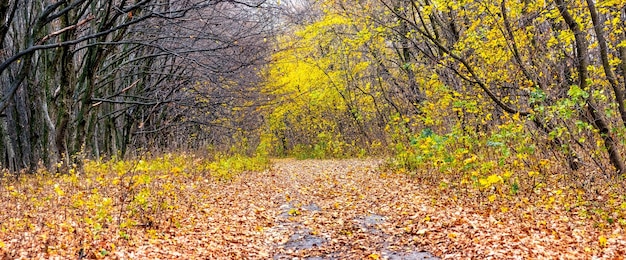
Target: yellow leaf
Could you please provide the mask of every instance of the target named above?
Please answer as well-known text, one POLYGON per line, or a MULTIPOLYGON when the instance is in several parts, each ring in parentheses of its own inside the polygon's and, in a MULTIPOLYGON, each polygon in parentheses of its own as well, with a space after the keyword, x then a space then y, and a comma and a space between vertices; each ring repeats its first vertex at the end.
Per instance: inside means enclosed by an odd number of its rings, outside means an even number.
POLYGON ((487 179, 490 184, 496 184, 494 183, 502 182, 503 180, 500 176, 496 174, 491 174, 493 175, 490 175, 487 179))
POLYGON ((380 255, 376 254, 377 253, 373 253, 369 255, 368 258, 376 260, 380 259, 380 255))
POLYGON ((510 170, 509 172, 508 169, 503 175, 505 179, 509 179, 510 178, 512 174, 510 170))
POLYGON ((457 236, 457 234, 452 232, 453 233, 448 233, 448 238, 453 239, 455 239, 457 236))
POLYGON ((517 113, 513 115, 512 118, 513 120, 518 121, 520 120, 520 115, 521 114, 517 113))
POLYGON ((493 195, 488 196, 489 201, 491 202, 495 201, 496 197, 497 198, 496 194, 491 194, 493 195))
POLYGON ((477 161, 478 157, 476 155, 472 155, 471 157, 464 160, 464 165, 468 165, 477 161))
POLYGON ((598 239, 598 240, 600 247, 606 247, 607 245, 607 238, 603 236, 600 236, 598 239))
POLYGON ((295 216, 300 215, 300 213, 297 209, 293 208, 289 210, 288 214, 291 216, 295 216))
POLYGON ((0 249, 4 248, 6 246, 4 242, 2 241, 0 241, 0 249))
POLYGON ((54 190, 57 195, 61 197, 62 196, 64 196, 64 192, 59 186, 59 184, 54 184, 54 190))

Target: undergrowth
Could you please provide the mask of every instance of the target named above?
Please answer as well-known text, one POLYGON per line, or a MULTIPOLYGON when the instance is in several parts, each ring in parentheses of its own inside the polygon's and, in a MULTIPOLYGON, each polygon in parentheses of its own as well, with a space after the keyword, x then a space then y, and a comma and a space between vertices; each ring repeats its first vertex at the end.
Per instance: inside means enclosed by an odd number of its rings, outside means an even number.
POLYGON ((5 177, 0 183, 0 204, 4 207, 0 219, 0 237, 13 239, 9 241, 0 241, 0 253, 9 242, 16 248, 21 243, 34 243, 39 246, 36 252, 29 252, 35 255, 42 254, 48 256, 72 251, 72 255, 61 255, 67 257, 87 257, 94 258, 105 257, 124 241, 129 245, 135 243, 136 237, 157 237, 161 235, 157 230, 170 227, 177 227, 185 213, 197 207, 197 199, 217 188, 216 183, 228 181, 244 171, 263 171, 270 164, 265 156, 248 157, 241 155, 218 154, 209 160, 190 154, 167 154, 156 158, 134 160, 86 161, 82 170, 73 169, 67 174, 53 174, 41 168, 36 174, 20 176, 18 179, 5 177), (41 234, 33 237, 28 234, 36 234, 41 234))
MULTIPOLYGON (((530 216, 545 214, 550 215, 558 214, 564 223, 575 221, 590 223, 600 231, 604 230, 608 232, 615 227, 626 228, 626 196, 623 176, 609 176, 593 171, 592 167, 584 168, 577 171, 568 170, 562 158, 551 158, 540 153, 530 140, 531 136, 524 133, 522 127, 511 124, 500 127, 498 131, 490 135, 476 136, 454 132, 440 135, 427 128, 417 135, 412 135, 409 143, 399 141, 394 147, 395 156, 389 159, 386 168, 397 173, 404 173, 432 186, 434 195, 443 194, 450 195, 455 204, 469 206, 487 214, 497 217, 499 213, 516 212, 520 216, 527 216, 526 221, 535 221, 538 226, 546 224, 547 219, 534 219, 530 216)), ((598 238, 599 244, 605 243, 610 234, 598 238)))

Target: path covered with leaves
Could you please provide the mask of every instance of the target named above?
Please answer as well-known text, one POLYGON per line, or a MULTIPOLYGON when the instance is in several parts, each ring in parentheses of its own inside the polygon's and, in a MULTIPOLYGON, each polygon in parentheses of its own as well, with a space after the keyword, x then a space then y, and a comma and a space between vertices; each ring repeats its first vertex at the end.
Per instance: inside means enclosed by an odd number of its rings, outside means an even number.
POLYGON ((39 184, 25 183, 3 184, 0 190, 4 212, 0 216, 0 257, 7 259, 22 258, 112 258, 135 259, 140 258, 179 259, 385 259, 534 258, 617 258, 625 253, 626 243, 619 225, 599 229, 571 212, 554 208, 540 208, 521 198, 507 209, 483 203, 462 191, 437 187, 414 178, 379 170, 382 160, 366 159, 334 160, 303 160, 281 159, 274 162, 270 169, 260 172, 245 172, 224 183, 198 173, 175 174, 180 168, 158 176, 131 178, 128 186, 123 184, 125 179, 106 179, 104 174, 88 175, 74 181, 60 182, 58 178, 39 178, 39 184), (148 187, 153 196, 142 199, 141 195, 148 187), (138 185, 146 186, 132 193, 124 192, 138 185), (160 210, 158 205, 168 205, 160 210))

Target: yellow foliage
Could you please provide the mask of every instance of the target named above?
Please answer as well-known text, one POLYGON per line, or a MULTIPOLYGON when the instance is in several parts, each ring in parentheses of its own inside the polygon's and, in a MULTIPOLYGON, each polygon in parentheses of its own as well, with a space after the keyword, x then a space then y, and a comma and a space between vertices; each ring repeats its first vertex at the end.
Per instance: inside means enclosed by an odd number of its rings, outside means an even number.
POLYGON ((605 236, 599 236, 598 238, 598 242, 601 248, 602 247, 606 247, 607 245, 608 240, 607 239, 605 236))
POLYGON ((502 183, 503 181, 502 177, 500 175, 496 174, 492 174, 486 178, 481 178, 479 181, 480 185, 484 187, 489 187, 499 183, 502 183))
POLYGON ((64 192, 60 187, 59 184, 54 184, 54 190, 56 194, 60 197, 64 196, 65 193, 64 192))

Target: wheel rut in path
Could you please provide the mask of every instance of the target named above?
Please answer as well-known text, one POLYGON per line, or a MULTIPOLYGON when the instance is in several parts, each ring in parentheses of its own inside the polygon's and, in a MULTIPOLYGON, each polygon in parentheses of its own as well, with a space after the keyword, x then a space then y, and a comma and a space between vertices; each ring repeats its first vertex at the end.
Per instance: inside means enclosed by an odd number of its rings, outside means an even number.
POLYGON ((408 193, 400 180, 380 174, 378 168, 383 161, 373 159, 325 160, 302 160, 282 159, 276 161, 270 171, 273 178, 266 183, 274 191, 271 199, 274 206, 274 225, 263 230, 272 259, 356 259, 369 257, 375 259, 438 259, 418 246, 419 238, 405 228, 411 220, 407 210, 418 205, 410 205, 420 199, 417 195, 408 193))

